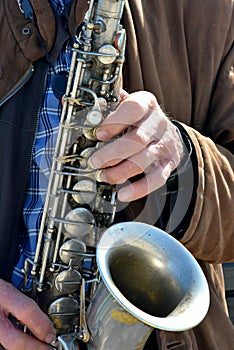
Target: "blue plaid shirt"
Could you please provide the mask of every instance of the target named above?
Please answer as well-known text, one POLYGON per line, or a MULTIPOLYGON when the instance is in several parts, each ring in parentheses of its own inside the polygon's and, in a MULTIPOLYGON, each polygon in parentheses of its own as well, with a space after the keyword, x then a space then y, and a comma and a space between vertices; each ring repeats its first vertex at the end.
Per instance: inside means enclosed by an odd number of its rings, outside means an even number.
MULTIPOLYGON (((40 112, 37 132, 34 145, 32 152, 32 159, 29 182, 25 198, 25 202, 23 212, 23 216, 25 227, 20 233, 20 241, 19 246, 20 254, 18 262, 14 269, 12 277, 12 282, 17 288, 21 288, 23 280, 23 275, 22 270, 24 266, 24 262, 27 257, 33 259, 35 253, 37 240, 43 208, 46 193, 49 179, 51 162, 55 145, 58 128, 59 120, 62 108, 61 101, 54 96, 52 89, 52 82, 54 75, 62 71, 69 71, 72 52, 67 48, 62 50, 54 66, 50 68, 47 75, 46 90, 42 106, 40 112)), ((52 4, 57 12, 61 14, 64 8, 71 0, 52 0, 52 4)))

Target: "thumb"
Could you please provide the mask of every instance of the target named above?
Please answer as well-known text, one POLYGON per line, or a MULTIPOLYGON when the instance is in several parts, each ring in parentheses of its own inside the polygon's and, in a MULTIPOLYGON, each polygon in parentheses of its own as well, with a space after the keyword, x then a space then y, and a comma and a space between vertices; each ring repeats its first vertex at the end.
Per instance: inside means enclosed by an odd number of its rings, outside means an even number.
POLYGON ((39 339, 47 343, 51 343, 55 339, 56 335, 55 330, 50 319, 42 311, 36 303, 30 298, 26 296, 15 288, 13 285, 2 280, 0 280, 0 311, 7 316, 11 314, 17 319, 21 322, 39 339))

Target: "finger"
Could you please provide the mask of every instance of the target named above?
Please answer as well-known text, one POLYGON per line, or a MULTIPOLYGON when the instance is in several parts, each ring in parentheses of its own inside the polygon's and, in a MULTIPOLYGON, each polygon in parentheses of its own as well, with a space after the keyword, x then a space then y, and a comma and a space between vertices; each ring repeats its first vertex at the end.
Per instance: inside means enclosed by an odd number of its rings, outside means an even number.
POLYGON ((97 138, 103 141, 108 140, 120 134, 130 126, 136 125, 148 112, 156 108, 159 108, 156 99, 152 93, 146 92, 136 92, 129 95, 123 95, 125 96, 123 101, 114 112, 110 113, 104 120, 96 132, 97 138))
POLYGON ((40 350, 44 350, 53 349, 47 344, 43 343, 30 335, 22 332, 22 331, 14 327, 14 326, 5 315, 1 313, 0 316, 0 341, 5 350, 30 350, 35 349, 40 350))
POLYGON ((55 338, 55 330, 49 318, 45 315, 34 301, 26 296, 20 292, 12 285, 4 281, 0 280, 0 305, 3 312, 7 315, 10 313, 29 328, 32 333, 39 339, 48 343, 51 343, 55 338))
POLYGON ((151 110, 149 114, 142 119, 138 126, 129 130, 124 134, 101 148, 92 155, 90 162, 93 168, 102 168, 115 165, 139 152, 144 148, 151 143, 160 141, 161 147, 167 149, 169 153, 173 154, 176 153, 176 159, 178 158, 177 145, 179 143, 176 128, 164 115, 161 110, 151 110))
POLYGON ((167 150, 162 149, 158 143, 152 143, 138 153, 126 160, 115 166, 106 168, 101 171, 99 175, 102 181, 112 184, 118 184, 122 183, 128 179, 142 173, 154 163, 155 165, 160 159, 168 157, 167 150))
POLYGON ((98 169, 113 166, 130 157, 140 152, 146 145, 140 141, 135 135, 137 134, 132 130, 126 134, 121 137, 114 140, 106 145, 102 147, 93 154, 90 159, 90 164, 92 168, 98 169))
POLYGON ((118 195, 118 199, 123 202, 127 202, 136 200, 145 196, 163 186, 166 182, 172 170, 172 166, 171 161, 163 162, 163 164, 157 163, 151 166, 151 170, 141 179, 119 190, 118 195))
MULTIPOLYGON (((115 165, 119 163, 123 160, 125 160, 134 155, 138 153, 143 149, 153 142, 158 141, 154 127, 145 128, 144 127, 131 129, 125 134, 120 137, 115 139, 110 143, 102 147, 93 154, 90 159, 90 163, 93 168, 103 168, 115 165)), ((163 120, 161 123, 165 124, 163 120)), ((160 130, 163 128, 161 126, 160 130)))

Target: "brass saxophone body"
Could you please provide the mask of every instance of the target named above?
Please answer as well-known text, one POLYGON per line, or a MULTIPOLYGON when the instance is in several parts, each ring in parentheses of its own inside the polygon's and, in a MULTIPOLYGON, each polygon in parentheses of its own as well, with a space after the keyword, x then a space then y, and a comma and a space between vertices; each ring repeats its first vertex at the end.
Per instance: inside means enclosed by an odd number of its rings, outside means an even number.
POLYGON ((84 347, 89 350, 142 350, 153 328, 175 331, 180 331, 194 327, 203 319, 208 309, 209 301, 209 292, 205 278, 197 262, 181 244, 164 232, 146 224, 134 222, 112 225, 116 208, 116 190, 115 186, 98 181, 98 175, 89 164, 89 158, 102 144, 95 138, 95 131, 102 121, 119 102, 119 88, 121 84, 122 67, 124 62, 126 35, 125 30, 120 23, 124 6, 124 0, 90 0, 89 8, 85 16, 82 28, 72 47, 73 53, 49 182, 34 261, 25 260, 25 287, 29 276, 32 281, 32 286, 28 292, 38 303, 42 309, 53 321, 57 330, 57 338, 53 346, 59 350, 76 350, 84 347))

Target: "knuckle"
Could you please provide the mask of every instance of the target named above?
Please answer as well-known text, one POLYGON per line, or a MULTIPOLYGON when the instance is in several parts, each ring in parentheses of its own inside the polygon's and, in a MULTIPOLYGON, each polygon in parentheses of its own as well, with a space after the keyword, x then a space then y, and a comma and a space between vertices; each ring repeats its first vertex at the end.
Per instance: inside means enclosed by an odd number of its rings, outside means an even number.
POLYGON ((148 110, 149 109, 154 109, 155 107, 159 107, 157 100, 154 94, 148 91, 139 91, 141 92, 136 92, 130 95, 130 100, 133 99, 135 100, 133 101, 137 101, 138 105, 140 104, 145 108, 148 110))
POLYGON ((143 127, 141 127, 136 130, 136 138, 135 142, 140 145, 145 145, 149 144, 154 137, 153 133, 152 135, 152 130, 149 130, 143 127))
MULTIPOLYGON (((149 110, 156 109, 160 108, 159 107, 156 97, 150 92, 146 91, 143 91, 139 92, 135 92, 131 94, 123 101, 123 105, 128 109, 135 113, 135 115, 142 118, 143 116, 149 112, 149 110)), ((140 118, 135 118, 138 119, 140 118)))
POLYGON ((156 143, 151 143, 149 147, 149 150, 152 155, 157 158, 165 158, 168 154, 168 150, 166 146, 161 142, 154 142, 156 143))

